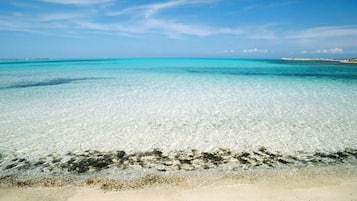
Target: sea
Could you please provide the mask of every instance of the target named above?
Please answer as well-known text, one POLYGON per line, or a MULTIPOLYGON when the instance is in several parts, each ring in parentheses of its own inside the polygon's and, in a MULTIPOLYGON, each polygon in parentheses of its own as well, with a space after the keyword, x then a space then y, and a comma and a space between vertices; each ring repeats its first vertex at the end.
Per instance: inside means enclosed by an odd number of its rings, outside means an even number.
POLYGON ((87 183, 93 182, 93 176, 120 179, 134 176, 161 175, 161 179, 168 175, 213 172, 243 172, 322 167, 357 167, 357 65, 320 61, 285 61, 276 59, 193 58, 122 58, 118 59, 56 59, 0 60, 0 177, 1 183, 31 184, 30 180, 35 177, 48 177, 86 178, 87 183), (13 179, 21 178, 22 183, 13 179))

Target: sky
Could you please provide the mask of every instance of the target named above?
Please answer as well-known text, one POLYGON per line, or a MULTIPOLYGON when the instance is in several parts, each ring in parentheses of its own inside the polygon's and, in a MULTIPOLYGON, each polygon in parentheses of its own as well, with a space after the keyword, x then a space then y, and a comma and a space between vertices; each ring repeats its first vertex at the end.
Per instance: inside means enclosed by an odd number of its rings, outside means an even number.
POLYGON ((0 0, 0 58, 116 58, 139 57, 222 57, 255 58, 305 57, 344 58, 357 57, 357 0, 150 0, 0 0))

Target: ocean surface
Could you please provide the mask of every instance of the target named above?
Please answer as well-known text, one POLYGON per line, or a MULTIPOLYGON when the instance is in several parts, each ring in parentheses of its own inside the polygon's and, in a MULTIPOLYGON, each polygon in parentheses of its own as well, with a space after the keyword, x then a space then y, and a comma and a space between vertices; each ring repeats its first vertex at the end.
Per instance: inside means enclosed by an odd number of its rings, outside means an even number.
POLYGON ((150 172, 204 171, 208 169, 221 169, 225 171, 240 171, 255 168, 273 168, 340 165, 357 166, 357 66, 327 62, 313 62, 270 60, 235 59, 84 59, 73 60, 0 60, 0 176, 28 174, 72 174, 76 175, 105 173, 110 174, 142 174, 143 170, 150 172))

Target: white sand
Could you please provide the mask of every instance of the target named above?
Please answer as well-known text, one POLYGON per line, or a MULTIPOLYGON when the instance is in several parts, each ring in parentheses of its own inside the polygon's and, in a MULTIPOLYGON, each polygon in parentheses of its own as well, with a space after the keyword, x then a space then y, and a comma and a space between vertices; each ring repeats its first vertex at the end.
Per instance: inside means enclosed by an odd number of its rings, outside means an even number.
POLYGON ((143 201, 162 201, 166 200, 181 201, 198 201, 202 200, 209 201, 237 201, 241 200, 252 201, 276 200, 293 201, 297 200, 330 201, 353 201, 357 200, 357 174, 353 171, 348 173, 344 172, 312 174, 299 173, 289 174, 289 172, 258 180, 236 179, 238 178, 217 180, 213 182, 203 182, 200 184, 193 182, 196 184, 162 185, 150 186, 143 189, 132 189, 116 191, 106 191, 102 190, 98 187, 58 187, 54 188, 42 187, 20 188, 0 188, 0 201, 38 201, 45 200, 62 201, 66 200, 71 201, 119 201, 143 201))
POLYGON ((247 184, 225 185, 215 185, 190 189, 164 187, 156 188, 150 188, 142 190, 135 190, 115 192, 105 192, 94 189, 81 189, 73 196, 68 199, 71 201, 78 201, 82 200, 93 201, 129 200, 164 201, 168 200, 183 201, 201 201, 199 200, 212 201, 217 200, 228 201, 247 200, 245 201, 256 200, 266 201, 273 200, 324 200, 339 201, 348 200, 357 200, 357 181, 347 181, 331 185, 319 185, 307 187, 299 187, 287 186, 280 184, 271 184, 267 183, 259 184, 247 184))

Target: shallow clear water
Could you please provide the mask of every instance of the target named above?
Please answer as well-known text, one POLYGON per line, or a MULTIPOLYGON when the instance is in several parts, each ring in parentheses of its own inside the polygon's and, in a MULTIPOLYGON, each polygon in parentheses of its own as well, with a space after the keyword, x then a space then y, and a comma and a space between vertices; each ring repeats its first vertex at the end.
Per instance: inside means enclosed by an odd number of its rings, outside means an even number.
POLYGON ((291 155, 301 152, 335 152, 347 149, 357 149, 357 66, 328 63, 306 62, 285 62, 278 60, 206 59, 109 59, 105 60, 54 60, 0 61, 0 152, 4 161, 8 161, 16 156, 34 159, 53 154, 63 155, 69 152, 81 153, 87 150, 96 150, 104 152, 122 150, 129 152, 149 151, 155 148, 167 153, 179 150, 189 151, 193 149, 204 152, 226 149, 236 152, 250 152, 263 147, 270 151, 291 155))

